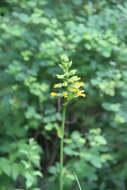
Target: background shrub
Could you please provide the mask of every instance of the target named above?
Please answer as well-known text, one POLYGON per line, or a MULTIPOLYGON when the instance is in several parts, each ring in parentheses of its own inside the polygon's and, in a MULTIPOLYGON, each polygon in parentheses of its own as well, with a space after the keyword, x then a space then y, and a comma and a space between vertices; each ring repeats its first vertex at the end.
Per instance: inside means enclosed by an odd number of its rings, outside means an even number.
POLYGON ((126 64, 127 58, 127 19, 126 15, 127 9, 127 5, 126 1, 106 0, 85 1, 81 0, 53 0, 19 0, 6 0, 0 2, 0 85, 1 89, 0 94, 0 142, 1 146, 0 153, 0 184, 1 190, 26 190, 24 189, 37 190, 42 189, 53 190, 57 189, 58 183, 57 176, 58 172, 59 150, 59 140, 56 134, 56 127, 60 126, 61 118, 61 99, 57 102, 50 97, 49 94, 55 81, 55 75, 58 71, 59 56, 64 53, 68 55, 73 61, 73 63, 86 83, 85 89, 88 94, 85 100, 81 99, 76 102, 71 104, 68 110, 66 125, 66 140, 65 144, 66 163, 65 167, 66 175, 65 181, 67 190, 71 188, 77 189, 72 172, 75 171, 84 190, 107 190, 118 189, 125 190, 127 187, 127 162, 126 158, 127 154, 126 148, 127 122, 126 114, 127 110, 127 68, 126 64))

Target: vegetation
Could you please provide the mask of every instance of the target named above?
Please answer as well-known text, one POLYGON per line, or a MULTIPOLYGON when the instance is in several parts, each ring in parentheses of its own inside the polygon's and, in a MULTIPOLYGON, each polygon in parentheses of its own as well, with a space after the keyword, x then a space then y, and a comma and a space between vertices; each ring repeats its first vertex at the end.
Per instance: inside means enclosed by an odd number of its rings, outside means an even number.
POLYGON ((126 148, 127 142, 127 119, 126 115, 127 109, 127 46, 127 2, 124 0, 93 0, 53 0, 5 0, 1 0, 0 5, 0 87, 0 121, 1 125, 0 130, 0 190, 54 190, 59 189, 59 140, 56 129, 60 128, 62 119, 61 115, 63 98, 53 99, 50 94, 56 81, 56 74, 59 74, 58 64, 60 63, 60 55, 65 54, 73 61, 74 68, 78 69, 78 73, 85 82, 83 88, 88 95, 84 98, 79 98, 75 101, 71 102, 67 110, 65 125, 65 141, 64 152, 65 156, 64 169, 64 190, 78 190, 77 182, 79 182, 83 190, 127 190, 127 152, 126 148))

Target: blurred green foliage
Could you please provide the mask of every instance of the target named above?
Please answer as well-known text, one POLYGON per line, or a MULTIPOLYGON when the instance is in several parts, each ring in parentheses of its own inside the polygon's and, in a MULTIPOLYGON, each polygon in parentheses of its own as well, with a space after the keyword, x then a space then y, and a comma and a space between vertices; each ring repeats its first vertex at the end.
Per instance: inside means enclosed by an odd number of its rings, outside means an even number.
POLYGON ((2 0, 0 3, 0 92, 0 142, 1 146, 0 151, 0 189, 3 190, 56 190, 58 186, 59 154, 59 140, 57 137, 56 132, 61 122, 61 99, 57 102, 48 95, 52 90, 52 85, 56 82, 55 74, 59 72, 57 68, 62 53, 67 54, 73 61, 74 66, 78 69, 79 74, 86 83, 85 90, 88 94, 85 100, 80 99, 70 105, 67 116, 66 126, 65 155, 65 185, 67 190, 72 189, 76 190, 78 188, 74 179, 73 170, 80 180, 83 189, 88 190, 127 190, 127 149, 126 151, 127 139, 127 77, 127 2, 124 0, 94 0, 68 0, 19 0, 2 0))

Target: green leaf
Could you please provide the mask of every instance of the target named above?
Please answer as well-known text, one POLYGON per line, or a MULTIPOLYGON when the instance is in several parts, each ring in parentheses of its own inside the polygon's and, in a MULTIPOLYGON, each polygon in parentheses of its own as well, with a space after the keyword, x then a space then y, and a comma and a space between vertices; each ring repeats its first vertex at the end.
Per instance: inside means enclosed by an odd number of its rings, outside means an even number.
POLYGON ((58 127, 57 128, 57 134, 60 139, 64 138, 63 137, 63 132, 62 128, 58 127))
POLYGON ((13 164, 12 167, 12 176, 15 181, 19 175, 21 175, 22 172, 20 171, 24 168, 20 167, 22 166, 18 164, 13 164))

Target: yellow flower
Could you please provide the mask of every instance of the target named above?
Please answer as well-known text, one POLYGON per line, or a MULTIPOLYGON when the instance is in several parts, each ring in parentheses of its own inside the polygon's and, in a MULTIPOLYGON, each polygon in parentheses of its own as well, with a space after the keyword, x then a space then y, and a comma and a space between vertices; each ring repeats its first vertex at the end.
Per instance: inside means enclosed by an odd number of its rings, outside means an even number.
POLYGON ((57 93, 53 92, 51 92, 50 95, 53 96, 57 96, 57 93))
POLYGON ((64 82, 63 85, 65 87, 69 86, 68 85, 67 82, 64 82))
POLYGON ((55 83, 54 88, 61 88, 62 86, 62 84, 56 84, 55 83))
POLYGON ((74 85, 79 86, 79 87, 84 86, 84 83, 82 82, 74 82, 74 85))
POLYGON ((77 92, 79 90, 76 88, 70 88, 70 91, 73 92, 77 92))
POLYGON ((78 97, 79 96, 85 97, 86 95, 83 90, 81 92, 80 89, 77 93, 78 97))
POLYGON ((68 93, 67 92, 63 92, 63 94, 62 94, 64 98, 67 98, 68 97, 68 93))
POLYGON ((84 93, 79 93, 79 96, 84 97, 87 95, 84 93))

